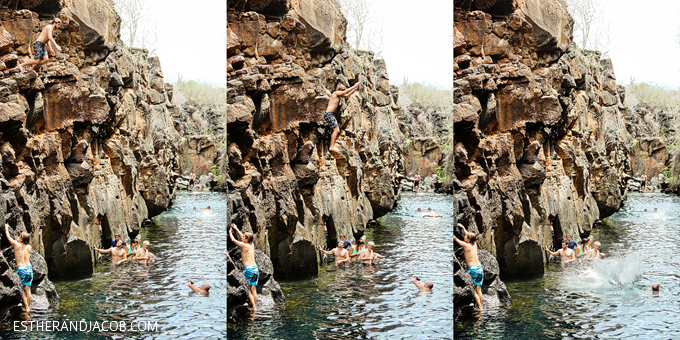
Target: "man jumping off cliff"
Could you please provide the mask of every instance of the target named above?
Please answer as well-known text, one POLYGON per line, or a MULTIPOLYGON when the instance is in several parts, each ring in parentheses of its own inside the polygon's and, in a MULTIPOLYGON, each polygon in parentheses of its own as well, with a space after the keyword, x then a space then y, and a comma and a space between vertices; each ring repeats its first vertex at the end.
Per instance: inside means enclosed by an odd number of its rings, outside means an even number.
POLYGON ((45 26, 38 37, 33 43, 34 59, 28 60, 23 63, 18 65, 19 68, 22 73, 24 72, 23 66, 34 65, 29 70, 29 72, 33 72, 37 75, 35 68, 40 66, 48 62, 48 56, 46 48, 46 44, 52 56, 56 55, 50 43, 54 45, 57 50, 61 52, 61 47, 57 44, 52 36, 52 34, 55 28, 59 28, 61 24, 61 20, 58 18, 54 18, 51 24, 45 26))
POLYGON ((31 246, 29 245, 30 241, 30 234, 22 231, 21 236, 15 236, 16 240, 12 239, 9 233, 9 225, 5 223, 5 235, 14 248, 17 269, 17 273, 22 283, 22 299, 26 313, 30 312, 31 296, 31 286, 33 278, 33 271, 30 262, 30 258, 31 246))
POLYGON ((251 232, 242 233, 239 231, 235 224, 231 224, 231 228, 237 231, 237 232, 241 238, 242 242, 236 240, 233 236, 231 230, 229 232, 229 236, 232 242, 233 242, 241 248, 241 257, 243 268, 243 273, 248 283, 248 297, 252 305, 253 312, 257 311, 256 306, 257 296, 256 287, 258 283, 259 275, 258 267, 254 259, 254 246, 253 242, 254 236, 251 232))
POLYGON ((468 233, 462 224, 456 224, 463 230, 464 236, 464 241, 459 240, 454 236, 454 241, 464 249, 464 254, 467 267, 467 271, 474 283, 474 289, 473 291, 475 300, 478 305, 478 310, 481 314, 483 310, 482 305, 482 292, 481 288, 484 276, 484 272, 478 257, 476 241, 476 235, 473 233, 468 233))
POLYGON ((324 118, 330 128, 333 129, 330 142, 329 151, 333 155, 339 154, 340 150, 335 146, 335 142, 337 137, 339 133, 339 126, 334 114, 338 107, 339 102, 341 97, 347 98, 353 94, 359 87, 359 83, 358 82, 349 88, 344 90, 339 90, 332 93, 331 98, 329 102, 326 110, 324 113, 324 118))

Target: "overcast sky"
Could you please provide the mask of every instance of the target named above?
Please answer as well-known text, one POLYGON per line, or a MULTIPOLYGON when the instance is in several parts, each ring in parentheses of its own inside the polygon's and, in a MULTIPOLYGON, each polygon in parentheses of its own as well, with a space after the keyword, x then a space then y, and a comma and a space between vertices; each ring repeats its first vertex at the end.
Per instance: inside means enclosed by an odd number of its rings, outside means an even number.
POLYGON ((396 85, 401 84, 405 76, 411 82, 419 82, 437 86, 441 88, 452 88, 453 74, 453 43, 452 39, 453 21, 453 0, 420 0, 416 1, 392 0, 374 0, 379 16, 378 20, 383 23, 383 45, 382 56, 386 62, 391 84, 396 85))
POLYGON ((189 2, 182 2, 162 0, 143 0, 151 10, 152 19, 157 22, 158 41, 156 52, 160 59, 165 81, 171 83, 177 81, 178 75, 182 75, 184 80, 192 80, 210 83, 217 86, 226 87, 226 0, 193 0, 189 2))
POLYGON ((676 90, 680 87, 680 49, 677 36, 680 32, 680 1, 674 0, 647 0, 643 2, 614 0, 601 0, 610 24, 611 39, 609 56, 612 60, 618 84, 628 84, 632 76, 636 82, 654 83, 676 90))

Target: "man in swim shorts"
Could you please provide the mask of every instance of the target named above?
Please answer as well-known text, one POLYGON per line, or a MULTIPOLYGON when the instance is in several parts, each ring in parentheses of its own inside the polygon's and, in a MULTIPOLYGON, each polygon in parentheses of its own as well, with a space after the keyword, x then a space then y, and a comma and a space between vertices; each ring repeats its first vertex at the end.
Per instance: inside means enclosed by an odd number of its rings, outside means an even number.
POLYGON ((38 37, 33 43, 34 59, 28 60, 23 63, 18 65, 19 68, 22 73, 24 72, 23 66, 34 65, 28 71, 36 73, 34 69, 48 62, 48 56, 46 46, 48 47, 52 56, 56 55, 50 44, 53 44, 60 53, 62 48, 57 44, 52 36, 53 30, 60 27, 62 21, 58 18, 54 18, 51 24, 45 26, 38 37))
POLYGON ((413 191, 419 192, 419 186, 421 178, 419 174, 416 174, 414 178, 414 189, 413 191))
POLYGON ((13 240, 9 233, 9 225, 5 223, 5 234, 10 243, 14 247, 16 266, 17 264, 17 273, 22 283, 22 301, 25 307, 24 309, 27 313, 30 312, 31 296, 31 287, 33 276, 33 271, 30 262, 30 258, 31 246, 29 245, 30 241, 30 234, 22 231, 21 236, 17 236, 13 240))
POLYGON ((477 310, 481 313, 483 312, 482 303, 482 292, 481 288, 484 276, 484 272, 478 257, 476 241, 476 235, 473 233, 468 233, 464 227, 459 222, 458 226, 463 230, 464 235, 464 241, 459 240, 454 236, 454 241, 464 249, 464 253, 466 264, 468 268, 467 271, 474 283, 474 298, 478 306, 477 310))
POLYGON ((339 154, 340 150, 335 146, 335 142, 337 137, 339 133, 339 126, 337 121, 334 115, 336 110, 337 110, 340 99, 342 97, 346 98, 350 96, 357 90, 359 86, 359 81, 351 87, 347 89, 343 90, 339 90, 332 93, 331 97, 326 110, 323 117, 330 129, 332 129, 331 139, 329 147, 329 151, 333 156, 339 154))
POLYGON ((641 191, 646 191, 646 187, 647 177, 645 173, 643 173, 641 177, 641 184, 640 189, 641 187, 641 191))
POLYGON ((242 242, 235 239, 230 230, 229 235, 232 242, 233 242, 241 248, 241 256, 243 268, 243 273, 248 283, 248 297, 252 305, 253 312, 257 311, 256 306, 257 296, 256 287, 258 283, 259 275, 258 267, 254 259, 254 246, 253 242, 254 236, 251 232, 241 233, 234 223, 230 227, 235 230, 241 238, 242 242))

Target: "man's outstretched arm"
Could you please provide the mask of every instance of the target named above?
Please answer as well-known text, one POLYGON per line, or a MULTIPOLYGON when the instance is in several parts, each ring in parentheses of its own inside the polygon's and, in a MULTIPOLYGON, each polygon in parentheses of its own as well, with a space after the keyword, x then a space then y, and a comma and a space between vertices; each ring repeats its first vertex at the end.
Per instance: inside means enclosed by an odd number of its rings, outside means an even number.
POLYGON ((11 238, 10 234, 9 233, 9 225, 7 224, 5 224, 5 234, 7 238, 13 246, 15 246, 19 245, 19 242, 11 238))

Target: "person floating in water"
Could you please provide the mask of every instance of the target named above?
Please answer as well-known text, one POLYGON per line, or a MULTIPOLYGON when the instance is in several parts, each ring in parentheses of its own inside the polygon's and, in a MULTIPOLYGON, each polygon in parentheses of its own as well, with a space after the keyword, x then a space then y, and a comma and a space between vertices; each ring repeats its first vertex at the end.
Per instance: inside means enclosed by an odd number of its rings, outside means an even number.
POLYGON ((414 191, 419 192, 420 187, 420 183, 421 177, 417 172, 414 178, 414 191))
POLYGON ((425 214, 427 215, 423 215, 423 217, 427 217, 438 218, 443 216, 441 215, 437 215, 429 214, 425 214))
POLYGON ((368 242, 367 248, 362 251, 360 257, 359 255, 358 261, 360 261, 365 265, 372 265, 374 260, 378 258, 383 258, 385 257, 373 251, 374 243, 374 242, 370 241, 372 242, 368 242))
POLYGON ((478 306, 477 310, 481 313, 483 312, 482 301, 482 286, 484 275, 483 268, 478 258, 478 251, 476 243, 476 234, 467 232, 465 228, 462 224, 458 223, 457 226, 461 228, 464 235, 464 240, 462 241, 456 238, 454 233, 454 241, 464 249, 465 260, 467 267, 467 271, 474 283, 474 298, 478 306))
POLYGON ((9 233, 9 225, 5 223, 5 234, 9 242, 14 248, 14 252, 17 269, 17 274, 21 280, 22 288, 21 290, 22 294, 22 301, 24 305, 24 312, 30 312, 30 306, 32 297, 31 294, 31 288, 33 277, 33 270, 30 261, 30 254, 31 250, 30 241, 30 234, 23 232, 13 240, 9 233))
POLYGON ((45 47, 48 47, 51 55, 55 57, 55 53, 51 45, 54 45, 57 50, 61 52, 61 47, 57 44, 52 36, 54 29, 58 29, 61 24, 61 20, 58 18, 53 18, 52 23, 45 26, 38 37, 33 43, 34 59, 28 60, 18 65, 19 70, 23 73, 24 71, 24 66, 33 65, 28 71, 37 74, 35 69, 48 62, 49 58, 45 47))
POLYGON ((420 291, 425 292, 432 292, 433 284, 431 281, 426 281, 424 285, 421 284, 417 281, 421 281, 419 277, 415 277, 412 281, 412 283, 418 287, 420 291))
POLYGON ((649 293, 652 293, 652 295, 658 295, 660 291, 660 285, 658 283, 654 283, 652 286, 652 291, 646 290, 645 291, 649 293))
POLYGON ((192 173, 190 175, 190 190, 193 191, 194 191, 195 187, 195 181, 196 175, 192 170, 192 173))
POLYGON ((188 286, 195 292, 205 296, 209 295, 210 286, 208 283, 204 283, 199 287, 195 287, 193 281, 189 281, 188 286))
POLYGON ((319 244, 318 249, 327 255, 334 254, 335 258, 335 265, 339 267, 348 264, 350 260, 349 254, 348 250, 343 248, 344 242, 339 240, 337 243, 337 247, 332 249, 331 251, 327 251, 322 249, 319 244))
POLYGON ((332 131, 330 143, 329 148, 329 152, 334 156, 338 155, 340 151, 335 145, 336 140, 339 133, 339 126, 337 120, 334 115, 336 110, 337 110, 340 99, 342 97, 346 98, 350 96, 357 90, 359 86, 359 81, 352 86, 344 90, 339 90, 332 93, 331 97, 326 110, 324 113, 324 119, 332 131))
POLYGON ((237 232, 242 241, 237 241, 233 236, 231 230, 229 232, 229 236, 232 242, 233 242, 241 248, 241 257, 243 268, 243 273, 248 283, 248 297, 252 305, 253 312, 257 311, 256 305, 257 299, 257 294, 256 287, 258 283, 259 275, 258 267, 254 259, 254 246, 253 242, 254 236, 251 232, 241 233, 234 223, 230 226, 237 232))
POLYGON ((654 208, 654 212, 658 212, 657 208, 654 208))
POLYGON ((565 266, 576 259, 575 254, 575 252, 567 246, 568 242, 567 240, 563 240, 562 243, 562 248, 555 252, 550 251, 546 245, 544 248, 549 254, 555 256, 559 254, 561 258, 561 262, 562 266, 565 266))
POLYGON ((118 265, 124 262, 125 260, 125 256, 126 252, 124 248, 123 247, 123 241, 118 240, 120 241, 117 241, 116 247, 112 247, 108 249, 105 250, 99 249, 94 246, 93 247, 97 252, 102 253, 111 253, 112 255, 112 264, 114 265, 118 265))

